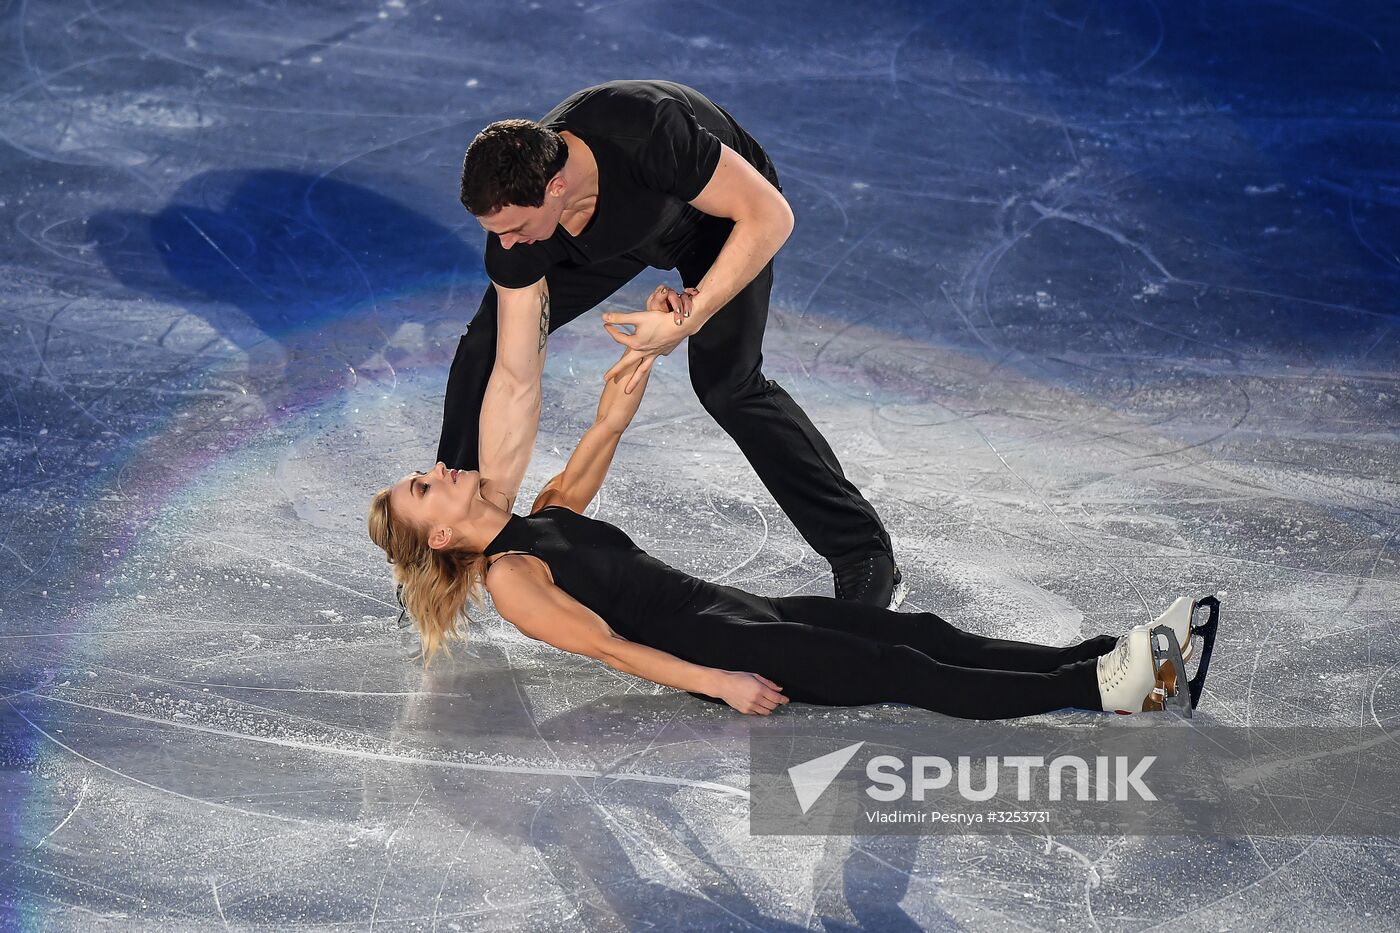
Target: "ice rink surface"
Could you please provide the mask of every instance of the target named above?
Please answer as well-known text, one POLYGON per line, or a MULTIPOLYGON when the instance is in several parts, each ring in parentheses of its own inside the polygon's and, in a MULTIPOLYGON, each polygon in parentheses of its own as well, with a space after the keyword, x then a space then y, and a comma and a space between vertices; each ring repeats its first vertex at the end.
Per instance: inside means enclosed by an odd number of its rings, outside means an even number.
MULTIPOLYGON (((1400 911, 1396 838, 750 837, 745 796, 749 732, 767 724, 529 641, 486 611, 454 658, 423 672, 362 519, 370 492, 434 456, 447 363, 484 287, 480 230, 455 199, 462 150, 478 128, 504 116, 537 116, 574 89, 616 77, 665 77, 693 85, 727 108, 772 154, 798 222, 779 260, 765 367, 807 409, 888 523, 917 609, 933 610, 974 631, 1060 643, 1150 620, 1177 594, 1220 593, 1226 619, 1200 717, 1228 724, 1397 724, 1400 581, 1400 80, 1400 17, 1391 3, 759 3, 132 2, 0 4, 1 432, 4 507, 0 552, 0 927, 28 929, 672 929, 1391 930, 1400 911)), ((771 595, 830 593, 830 577, 694 398, 681 354, 663 361, 596 509, 657 556, 695 574, 771 595)), ((555 334, 528 496, 558 467, 589 420, 614 346, 592 314, 555 334)), ((791 705, 785 721, 917 723, 933 714, 898 706, 837 710, 791 705)), ((631 309, 668 272, 637 279, 610 306, 631 309)), ((1103 722, 1095 713, 1043 717, 1067 725, 1103 722)))

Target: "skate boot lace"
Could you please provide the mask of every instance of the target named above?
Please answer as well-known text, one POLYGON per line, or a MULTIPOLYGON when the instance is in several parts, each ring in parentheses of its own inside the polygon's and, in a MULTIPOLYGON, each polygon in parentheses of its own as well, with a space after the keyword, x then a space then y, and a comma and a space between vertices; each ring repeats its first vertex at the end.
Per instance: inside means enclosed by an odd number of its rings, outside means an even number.
POLYGON ((836 569, 835 578, 835 589, 837 598, 845 599, 868 588, 872 574, 875 556, 870 554, 857 563, 846 564, 836 569))
POLYGON ((1127 676, 1130 666, 1130 632, 1119 638, 1113 650, 1099 659, 1099 672, 1101 680, 1108 689, 1116 688, 1127 676))

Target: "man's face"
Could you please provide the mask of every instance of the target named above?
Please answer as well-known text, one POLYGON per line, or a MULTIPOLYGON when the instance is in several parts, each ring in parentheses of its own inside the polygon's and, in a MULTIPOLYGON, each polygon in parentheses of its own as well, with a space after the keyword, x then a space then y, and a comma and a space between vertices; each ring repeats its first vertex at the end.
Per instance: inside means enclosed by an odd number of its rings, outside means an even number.
POLYGON ((516 205, 508 205, 490 214, 477 217, 478 223, 488 232, 498 234, 503 248, 509 249, 518 243, 533 243, 541 239, 546 239, 553 235, 562 213, 564 199, 547 188, 544 203, 538 207, 527 207, 516 205))

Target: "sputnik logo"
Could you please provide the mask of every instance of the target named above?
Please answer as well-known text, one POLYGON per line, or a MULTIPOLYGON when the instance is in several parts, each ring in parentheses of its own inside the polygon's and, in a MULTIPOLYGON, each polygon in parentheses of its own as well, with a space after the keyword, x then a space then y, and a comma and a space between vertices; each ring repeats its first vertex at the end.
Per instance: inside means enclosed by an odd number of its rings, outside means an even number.
POLYGON ((788 768, 788 773, 803 814, 807 813, 864 743, 862 741, 788 768))

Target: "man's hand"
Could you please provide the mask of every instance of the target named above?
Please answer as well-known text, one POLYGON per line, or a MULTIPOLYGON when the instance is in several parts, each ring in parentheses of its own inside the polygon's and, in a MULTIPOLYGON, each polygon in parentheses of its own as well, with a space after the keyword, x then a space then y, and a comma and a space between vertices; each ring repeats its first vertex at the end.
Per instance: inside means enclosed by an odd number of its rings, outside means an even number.
POLYGON ((658 286, 649 296, 645 310, 640 312, 608 312, 603 315, 604 325, 613 339, 627 348, 627 352, 605 375, 605 381, 628 377, 623 392, 631 394, 641 380, 650 370, 657 356, 669 355, 679 343, 697 329, 689 324, 696 289, 690 288, 678 292, 663 284, 658 286), (623 325, 634 329, 630 334, 622 330, 623 325))
POLYGON ((746 714, 768 715, 778 707, 789 702, 789 698, 783 695, 779 686, 766 678, 750 672, 722 671, 717 693, 713 694, 735 709, 746 714))
POLYGON ((699 291, 695 288, 687 288, 679 292, 662 283, 649 295, 644 309, 653 312, 671 312, 675 325, 680 326, 690 317, 693 306, 693 298, 699 291))

